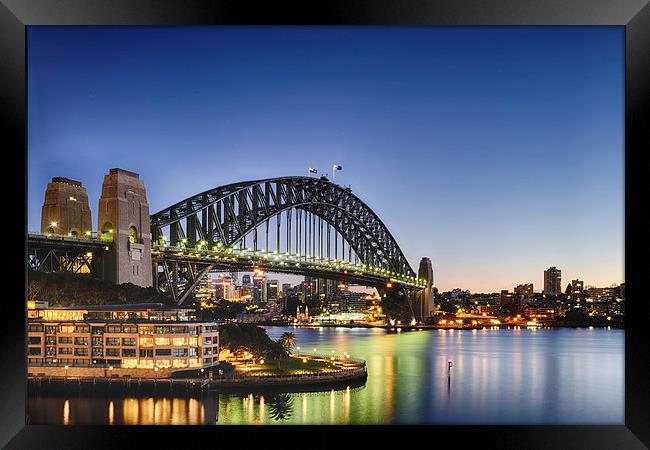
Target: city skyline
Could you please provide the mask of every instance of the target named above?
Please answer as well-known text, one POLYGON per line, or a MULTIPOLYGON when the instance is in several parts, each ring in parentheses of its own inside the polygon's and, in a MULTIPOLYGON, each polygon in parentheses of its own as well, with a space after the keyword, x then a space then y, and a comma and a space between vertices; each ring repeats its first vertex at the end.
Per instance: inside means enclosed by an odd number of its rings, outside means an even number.
POLYGON ((308 166, 330 173, 333 163, 343 167, 334 181, 346 185, 375 211, 391 231, 414 269, 423 255, 432 259, 435 283, 441 292, 458 287, 476 292, 494 292, 531 282, 539 292, 543 285, 543 271, 554 265, 562 270, 563 283, 578 278, 598 287, 623 282, 623 30, 618 28, 397 28, 294 28, 270 27, 174 29, 144 28, 61 28, 29 28, 29 166, 28 228, 37 231, 46 183, 55 175, 79 179, 88 190, 94 230, 97 226, 97 208, 101 176, 110 166, 138 171, 146 184, 151 213, 195 193, 230 182, 282 175, 307 175, 308 166))

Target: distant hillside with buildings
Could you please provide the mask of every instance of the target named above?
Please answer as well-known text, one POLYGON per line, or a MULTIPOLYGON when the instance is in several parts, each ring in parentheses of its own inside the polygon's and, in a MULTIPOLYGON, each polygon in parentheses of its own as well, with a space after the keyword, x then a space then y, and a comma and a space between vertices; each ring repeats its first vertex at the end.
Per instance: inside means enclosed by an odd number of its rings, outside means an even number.
POLYGON ((43 273, 30 271, 28 275, 28 300, 47 301, 50 306, 106 305, 113 304, 156 303, 172 304, 171 297, 159 292, 153 288, 143 288, 130 283, 126 283, 118 285, 95 279, 86 274, 52 273, 43 273))

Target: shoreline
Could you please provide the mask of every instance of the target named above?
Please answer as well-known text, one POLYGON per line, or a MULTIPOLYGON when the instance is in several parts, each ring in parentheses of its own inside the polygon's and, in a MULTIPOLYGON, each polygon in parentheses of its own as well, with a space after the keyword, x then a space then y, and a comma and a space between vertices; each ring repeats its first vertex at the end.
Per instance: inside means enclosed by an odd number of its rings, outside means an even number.
POLYGON ((364 385, 367 379, 367 373, 366 365, 340 372, 320 374, 228 377, 211 379, 205 378, 119 378, 40 376, 28 376, 28 394, 53 394, 88 393, 99 394, 106 393, 175 394, 193 394, 211 392, 237 392, 243 390, 248 391, 252 389, 285 392, 320 391, 338 388, 342 389, 354 383, 357 387, 364 385))
POLYGON ((600 328, 625 329, 624 325, 619 324, 601 325, 578 324, 572 325, 546 324, 531 326, 524 324, 508 324, 469 326, 460 327, 452 326, 428 325, 379 325, 357 324, 299 324, 290 323, 282 324, 265 322, 255 324, 261 326, 274 326, 285 327, 308 328, 374 328, 392 330, 404 330, 408 331, 419 330, 467 330, 498 329, 511 329, 518 326, 520 329, 563 328, 573 329, 580 328, 600 328))

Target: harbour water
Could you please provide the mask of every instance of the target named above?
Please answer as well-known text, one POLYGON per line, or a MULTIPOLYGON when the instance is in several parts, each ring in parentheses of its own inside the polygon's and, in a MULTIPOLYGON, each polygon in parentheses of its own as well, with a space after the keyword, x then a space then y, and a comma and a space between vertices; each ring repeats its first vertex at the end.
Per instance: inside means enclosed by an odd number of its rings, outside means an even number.
POLYGON ((234 393, 210 392, 194 397, 155 398, 151 397, 69 395, 65 396, 32 395, 28 396, 27 413, 32 424, 373 424, 624 424, 624 330, 600 328, 565 328, 401 331, 380 329, 265 327, 272 338, 277 338, 285 331, 294 332, 302 353, 328 354, 333 350, 338 354, 345 352, 367 361, 368 377, 365 384, 320 392, 279 392, 261 391, 234 393))

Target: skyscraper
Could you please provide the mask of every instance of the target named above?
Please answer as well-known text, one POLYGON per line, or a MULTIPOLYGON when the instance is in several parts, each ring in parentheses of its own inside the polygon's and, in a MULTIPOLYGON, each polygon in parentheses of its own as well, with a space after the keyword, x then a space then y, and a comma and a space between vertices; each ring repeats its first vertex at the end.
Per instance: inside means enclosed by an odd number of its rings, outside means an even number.
POLYGON ((272 302, 277 302, 278 298, 278 280, 273 279, 269 279, 268 281, 267 279, 267 301, 272 302))
POLYGON ((561 294, 561 271, 554 266, 544 271, 544 293, 553 296, 557 296, 561 294))
POLYGON ((267 283, 266 276, 260 273, 256 273, 253 277, 253 300, 255 304, 260 305, 265 305, 267 302, 267 283))

